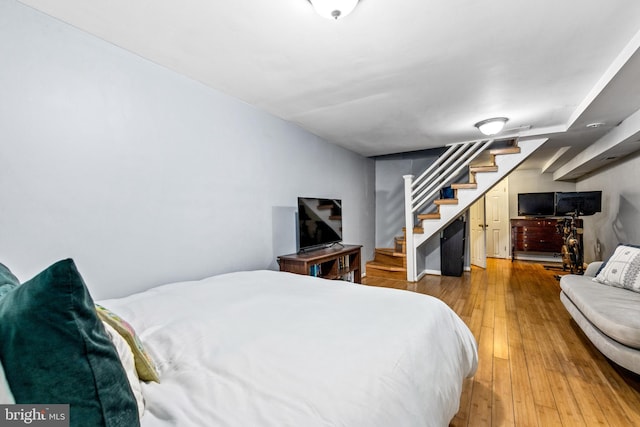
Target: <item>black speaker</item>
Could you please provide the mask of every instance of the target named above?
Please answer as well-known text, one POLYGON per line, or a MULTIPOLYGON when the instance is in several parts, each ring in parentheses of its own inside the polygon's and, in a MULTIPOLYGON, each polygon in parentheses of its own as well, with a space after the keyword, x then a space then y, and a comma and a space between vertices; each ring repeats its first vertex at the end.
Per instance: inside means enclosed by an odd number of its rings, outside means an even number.
POLYGON ((441 240, 441 274, 447 276, 461 276, 464 268, 464 256, 466 222, 461 218, 454 221, 443 230, 441 240))

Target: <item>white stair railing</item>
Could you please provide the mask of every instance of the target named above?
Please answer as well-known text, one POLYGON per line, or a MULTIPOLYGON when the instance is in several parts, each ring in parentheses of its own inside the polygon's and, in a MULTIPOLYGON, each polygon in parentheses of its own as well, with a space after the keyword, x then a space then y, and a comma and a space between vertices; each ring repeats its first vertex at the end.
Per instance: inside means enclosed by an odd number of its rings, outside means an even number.
POLYGON ((490 147, 494 140, 472 142, 451 145, 456 150, 448 151, 434 162, 435 168, 431 171, 431 167, 421 174, 412 184, 411 198, 412 206, 412 212, 416 212, 426 204, 433 201, 439 190, 457 178, 465 167, 486 149, 490 147))
POLYGON ((491 146, 494 140, 479 141, 471 143, 463 143, 450 146, 442 156, 414 181, 414 175, 407 175, 403 176, 405 183, 405 225, 407 273, 407 281, 417 281, 416 251, 418 247, 428 241, 451 221, 463 213, 473 203, 501 179, 507 175, 547 141, 546 138, 528 140, 523 144, 518 144, 520 154, 511 154, 507 156, 499 156, 494 159, 499 172, 475 175, 475 189, 457 193, 457 204, 439 206, 440 219, 430 220, 422 223, 422 234, 414 235, 414 228, 418 213, 422 212, 426 204, 433 201, 437 195, 439 189, 450 184, 454 183, 464 168, 482 152, 491 146))
POLYGON ((414 231, 416 213, 428 203, 433 203, 441 188, 453 182, 467 166, 485 150, 490 147, 494 140, 481 141, 453 144, 449 145, 448 149, 415 180, 413 175, 404 175, 405 185, 405 239, 407 270, 407 280, 415 282, 417 274, 415 258, 414 231))

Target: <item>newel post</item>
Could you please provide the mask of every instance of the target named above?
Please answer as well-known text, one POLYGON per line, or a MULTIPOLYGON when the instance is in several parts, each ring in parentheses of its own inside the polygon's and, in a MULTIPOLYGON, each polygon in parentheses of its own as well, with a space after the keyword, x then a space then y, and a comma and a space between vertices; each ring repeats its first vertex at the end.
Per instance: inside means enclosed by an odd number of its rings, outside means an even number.
POLYGON ((407 273, 407 281, 415 282, 416 278, 416 266, 414 242, 414 236, 413 232, 414 226, 412 203, 412 186, 414 175, 403 175, 404 182, 405 198, 405 244, 407 273))

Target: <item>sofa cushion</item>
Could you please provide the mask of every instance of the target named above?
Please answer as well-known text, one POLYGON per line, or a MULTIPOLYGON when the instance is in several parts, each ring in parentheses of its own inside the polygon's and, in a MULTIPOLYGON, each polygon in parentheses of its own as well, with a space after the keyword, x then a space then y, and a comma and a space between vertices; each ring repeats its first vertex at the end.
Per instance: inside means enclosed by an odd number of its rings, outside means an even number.
POLYGON ((629 245, 619 245, 615 250, 613 254, 598 272, 595 278, 597 282, 607 285, 624 288, 636 292, 640 292, 640 248, 629 245))
POLYGON ((594 278, 601 269, 603 262, 601 261, 596 261, 589 263, 583 274, 586 277, 594 278))
POLYGON ((561 288, 574 304, 592 324, 609 337, 627 346, 640 349, 640 294, 620 288, 604 285, 594 281, 587 277, 572 275, 567 275, 562 277, 560 284, 561 288))
POLYGON ((564 292, 560 292, 560 300, 580 328, 596 348, 600 351, 608 358, 617 364, 635 373, 640 373, 640 350, 624 345, 614 340, 610 337, 604 334, 589 321, 567 296, 564 292))

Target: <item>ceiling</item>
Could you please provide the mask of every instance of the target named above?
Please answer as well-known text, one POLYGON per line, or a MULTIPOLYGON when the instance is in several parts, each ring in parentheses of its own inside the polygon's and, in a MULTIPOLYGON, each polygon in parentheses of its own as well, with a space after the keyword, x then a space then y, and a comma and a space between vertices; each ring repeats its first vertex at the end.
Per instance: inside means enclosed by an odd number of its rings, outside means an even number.
MULTIPOLYGON (((640 2, 636 0, 540 0, 527 2, 516 0, 440 0, 362 0, 352 14, 334 22, 317 16, 307 0, 134 0, 22 0, 21 2, 148 59, 298 125, 319 136, 366 156, 412 151, 481 138, 473 124, 488 117, 503 116, 510 118, 504 135, 519 134, 521 138, 547 136, 551 139, 527 164, 553 172, 640 108, 640 2), (588 129, 586 123, 605 122, 601 128, 588 129), (561 147, 568 147, 562 156, 557 154, 561 147)), ((640 140, 640 133, 629 139, 640 140)))

